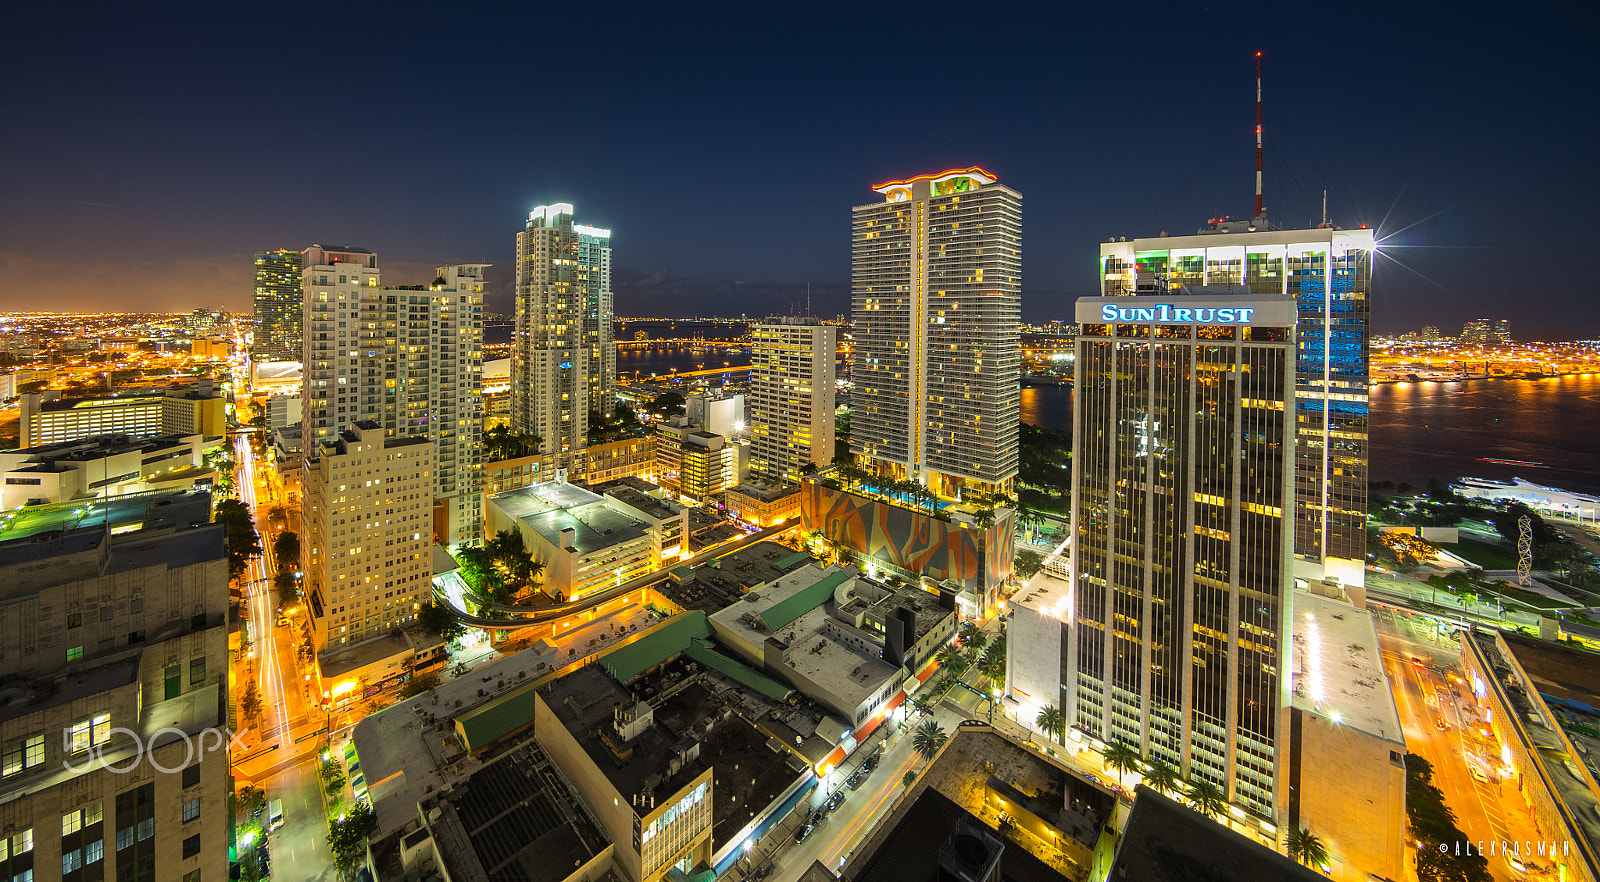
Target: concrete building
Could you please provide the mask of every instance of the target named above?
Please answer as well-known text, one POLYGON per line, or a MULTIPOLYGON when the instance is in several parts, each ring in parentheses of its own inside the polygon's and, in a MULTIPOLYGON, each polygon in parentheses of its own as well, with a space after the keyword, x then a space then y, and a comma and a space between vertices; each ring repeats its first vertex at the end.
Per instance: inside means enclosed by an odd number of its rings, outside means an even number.
POLYGON ((1284 738, 1278 721, 1288 695, 1287 646, 1292 624, 1296 304, 1293 298, 1240 294, 1163 299, 1087 298, 1078 300, 1072 472, 1071 566, 1074 604, 1067 646, 1064 714, 1068 725, 1098 743, 1125 742, 1147 758, 1170 762, 1187 780, 1208 780, 1259 822, 1281 826, 1284 738))
POLYGON ((1249 880, 1263 882, 1317 882, 1327 877, 1261 844, 1232 831, 1171 798, 1142 785, 1136 791, 1134 803, 1105 878, 1114 879, 1206 879, 1249 880))
POLYGON ((250 350, 252 360, 262 362, 298 360, 301 356, 303 339, 301 282, 302 272, 302 253, 295 250, 280 250, 255 253, 254 325, 253 340, 250 350))
POLYGON ((518 432, 542 437, 544 454, 583 448, 587 443, 590 412, 610 413, 615 401, 616 350, 612 340, 611 231, 574 222, 572 204, 560 203, 536 207, 517 236, 517 331, 513 355, 512 426, 518 432))
POLYGON ((567 480, 574 483, 598 484, 632 477, 649 479, 654 477, 656 469, 655 451, 656 439, 654 434, 591 445, 585 448, 551 454, 539 454, 484 463, 484 491, 487 496, 556 479, 558 471, 564 472, 567 480))
POLYGON ((729 851, 768 813, 776 800, 802 783, 792 767, 773 752, 770 737, 733 712, 739 693, 719 694, 708 682, 674 669, 670 677, 646 675, 621 682, 603 665, 590 665, 566 675, 534 693, 533 737, 584 796, 614 848, 614 858, 624 878, 641 882, 657 882, 674 869, 690 877, 713 866, 714 858, 729 851))
POLYGON ((905 696, 908 681, 930 664, 937 650, 955 635, 954 599, 914 587, 888 588, 842 567, 807 565, 752 589, 738 602, 708 616, 719 643, 748 663, 789 684, 838 715, 852 731, 881 718, 905 696))
POLYGON ((298 392, 280 393, 270 395, 267 402, 268 430, 277 430, 300 424, 303 416, 303 400, 298 392))
POLYGON ((138 437, 168 435, 202 435, 221 438, 226 432, 226 400, 207 391, 175 389, 164 393, 48 400, 38 392, 21 396, 20 448, 29 448, 108 435, 138 437))
POLYGON ((8 699, 0 720, 0 868, 13 879, 226 879, 229 870, 231 785, 228 750, 228 572, 223 525, 209 523, 210 497, 202 491, 152 494, 92 504, 86 516, 80 503, 32 508, 25 524, 9 524, 0 546, 0 674, 8 684, 8 699))
POLYGON ((1296 454, 1294 522, 1296 576, 1315 582, 1329 576, 1345 583, 1363 585, 1365 572, 1368 451, 1369 322, 1374 230, 1340 230, 1327 226, 1305 230, 1270 230, 1264 216, 1249 222, 1218 219, 1193 236, 1144 238, 1102 243, 1100 258, 1103 296, 1161 297, 1247 293, 1256 296, 1294 298, 1298 305, 1294 443, 1296 454))
POLYGON ((215 469, 207 462, 207 453, 226 453, 225 438, 190 435, 134 439, 126 436, 106 436, 19 450, 0 451, 0 469, 5 481, 0 493, 0 508, 9 510, 32 504, 63 502, 90 497, 122 496, 155 490, 184 489, 198 485, 209 485, 216 477, 215 469))
POLYGON ((819 469, 831 464, 834 455, 837 327, 818 323, 815 318, 773 317, 751 327, 752 362, 749 393, 750 473, 778 482, 796 483, 809 466, 819 469))
POLYGON ((305 443, 310 448, 302 479, 302 524, 305 570, 304 590, 315 649, 323 655, 380 636, 414 620, 422 602, 430 596, 432 575, 432 500, 434 453, 430 441, 420 436, 387 437, 381 424, 363 420, 340 432, 337 438, 305 443))
POLYGON ((491 534, 510 529, 518 532, 532 555, 545 564, 544 591, 563 602, 615 586, 677 559, 684 551, 688 536, 688 516, 686 508, 670 501, 649 496, 633 488, 608 489, 603 495, 560 481, 548 481, 487 497, 488 528, 491 534))
POLYGON ((302 363, 297 360, 276 362, 262 362, 252 361, 250 368, 250 388, 254 393, 291 392, 297 394, 301 393, 303 377, 302 363))
POLYGON ((426 287, 382 287, 376 254, 360 248, 333 249, 315 245, 303 251, 304 341, 302 392, 304 451, 309 457, 320 442, 336 439, 341 431, 359 421, 374 421, 391 437, 421 437, 431 442, 434 456, 432 499, 444 509, 445 523, 438 539, 448 545, 482 538, 481 439, 483 417, 481 395, 483 278, 484 263, 437 267, 435 283, 426 287))
POLYGON ((719 388, 705 393, 686 396, 684 415, 690 423, 701 429, 720 435, 731 441, 742 434, 746 424, 746 397, 742 394, 728 394, 719 388))
POLYGON ((1278 838, 1285 846, 1289 831, 1305 828, 1317 831, 1328 852, 1328 877, 1340 882, 1367 882, 1371 877, 1398 879, 1407 876, 1411 843, 1406 836, 1406 745, 1371 614, 1342 596, 1332 597, 1340 589, 1320 583, 1311 591, 1295 590, 1291 699, 1283 718, 1285 757, 1284 826, 1278 838))
POLYGON ((981 169, 968 167, 874 186, 883 200, 852 209, 852 309, 855 349, 851 452, 864 468, 899 479, 916 480, 944 499, 958 498, 969 492, 1009 494, 1018 464, 1021 196, 981 169))
POLYGON ((1473 630, 1460 641, 1461 661, 1471 689, 1463 709, 1493 737, 1468 741, 1466 762, 1501 797, 1507 814, 1519 814, 1517 829, 1527 830, 1524 820, 1531 821, 1536 840, 1513 842, 1514 854, 1539 877, 1591 881, 1600 880, 1600 740, 1591 735, 1600 727, 1600 682, 1592 653, 1511 632, 1473 630))
POLYGON ((656 426, 656 479, 659 484, 687 503, 697 505, 717 499, 727 490, 737 485, 741 479, 741 461, 749 462, 741 455, 748 450, 747 442, 732 440, 717 432, 700 427, 685 415, 678 415, 656 426))
POLYGON ((776 483, 758 478, 752 477, 727 491, 725 499, 728 512, 734 517, 763 527, 770 526, 800 516, 800 487, 792 483, 776 483))
POLYGON ((621 882, 614 869, 614 848, 580 795, 536 741, 529 739, 476 771, 427 796, 417 806, 421 828, 399 850, 403 871, 430 869, 440 878, 460 882, 489 882, 510 878, 534 882, 621 882))
POLYGON ((231 353, 231 345, 229 339, 222 337, 211 337, 209 338, 197 338, 191 341, 191 354, 194 358, 220 362, 228 360, 231 353))
POLYGON ((1065 708, 1067 699, 1064 690, 1071 678, 1067 667, 1072 613, 1072 583, 1070 571, 1070 550, 1064 542, 1010 599, 1011 616, 1007 629, 1007 671, 1005 682, 1009 716, 1024 726, 1053 741, 1061 741, 1067 733, 1046 731, 1038 725, 1039 713, 1048 707, 1065 708))

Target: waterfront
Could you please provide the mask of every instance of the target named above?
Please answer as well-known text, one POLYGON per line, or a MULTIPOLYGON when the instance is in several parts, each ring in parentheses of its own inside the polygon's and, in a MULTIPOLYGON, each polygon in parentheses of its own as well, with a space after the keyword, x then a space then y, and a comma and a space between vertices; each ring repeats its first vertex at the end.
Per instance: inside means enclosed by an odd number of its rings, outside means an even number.
MULTIPOLYGON (((1600 493, 1600 374, 1536 380, 1482 380, 1453 383, 1407 383, 1378 385, 1371 389, 1371 481, 1409 482, 1420 489, 1430 476, 1451 480, 1467 475, 1505 480, 1517 477, 1575 492, 1600 493), (1540 463, 1541 468, 1479 462, 1480 457, 1540 463)), ((1021 419, 1045 428, 1069 429, 1071 418, 1071 390, 1063 386, 1021 389, 1021 419)))

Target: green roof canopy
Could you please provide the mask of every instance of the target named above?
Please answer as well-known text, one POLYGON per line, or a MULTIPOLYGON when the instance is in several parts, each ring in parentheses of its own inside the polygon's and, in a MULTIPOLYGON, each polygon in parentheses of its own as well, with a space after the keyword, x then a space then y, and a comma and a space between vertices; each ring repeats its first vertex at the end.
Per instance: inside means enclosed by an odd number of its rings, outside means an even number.
POLYGON ((842 572, 829 574, 791 596, 775 604, 760 614, 760 618, 771 630, 776 630, 792 622, 807 612, 819 606, 832 597, 835 587, 853 577, 852 573, 842 572))

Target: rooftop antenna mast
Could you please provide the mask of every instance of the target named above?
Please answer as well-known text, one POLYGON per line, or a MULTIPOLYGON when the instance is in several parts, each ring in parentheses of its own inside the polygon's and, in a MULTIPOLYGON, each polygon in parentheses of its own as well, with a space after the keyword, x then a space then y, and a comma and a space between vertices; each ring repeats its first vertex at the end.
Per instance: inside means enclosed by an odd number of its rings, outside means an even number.
POLYGON ((1256 142, 1255 208, 1255 217, 1259 218, 1263 213, 1263 165, 1261 64, 1262 53, 1258 50, 1255 54, 1257 67, 1257 99, 1256 103, 1257 121, 1255 130, 1256 142))

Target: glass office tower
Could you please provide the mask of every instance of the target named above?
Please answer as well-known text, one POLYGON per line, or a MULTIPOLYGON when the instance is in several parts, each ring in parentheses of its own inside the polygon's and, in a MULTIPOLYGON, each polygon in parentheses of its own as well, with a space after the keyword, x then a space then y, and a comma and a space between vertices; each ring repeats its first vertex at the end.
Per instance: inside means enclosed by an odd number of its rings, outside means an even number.
POLYGON ((1285 664, 1291 619, 1293 478, 1296 312, 1293 298, 1240 295, 1151 298, 1149 308, 1125 298, 1079 300, 1077 310, 1071 567, 1074 597, 1062 678, 1068 725, 1103 743, 1126 742, 1149 760, 1165 760, 1191 779, 1207 779, 1223 789, 1230 801, 1270 821, 1276 814, 1279 709, 1287 702, 1285 664))
POLYGON ((1366 541, 1370 285, 1375 242, 1372 230, 1341 230, 1326 226, 1303 230, 1267 230, 1264 217, 1251 222, 1216 220, 1195 236, 1147 238, 1101 244, 1102 291, 1106 297, 1236 293, 1293 297, 1298 305, 1295 420, 1296 450, 1294 525, 1296 574, 1307 579, 1332 578, 1347 584, 1363 584, 1366 541))

